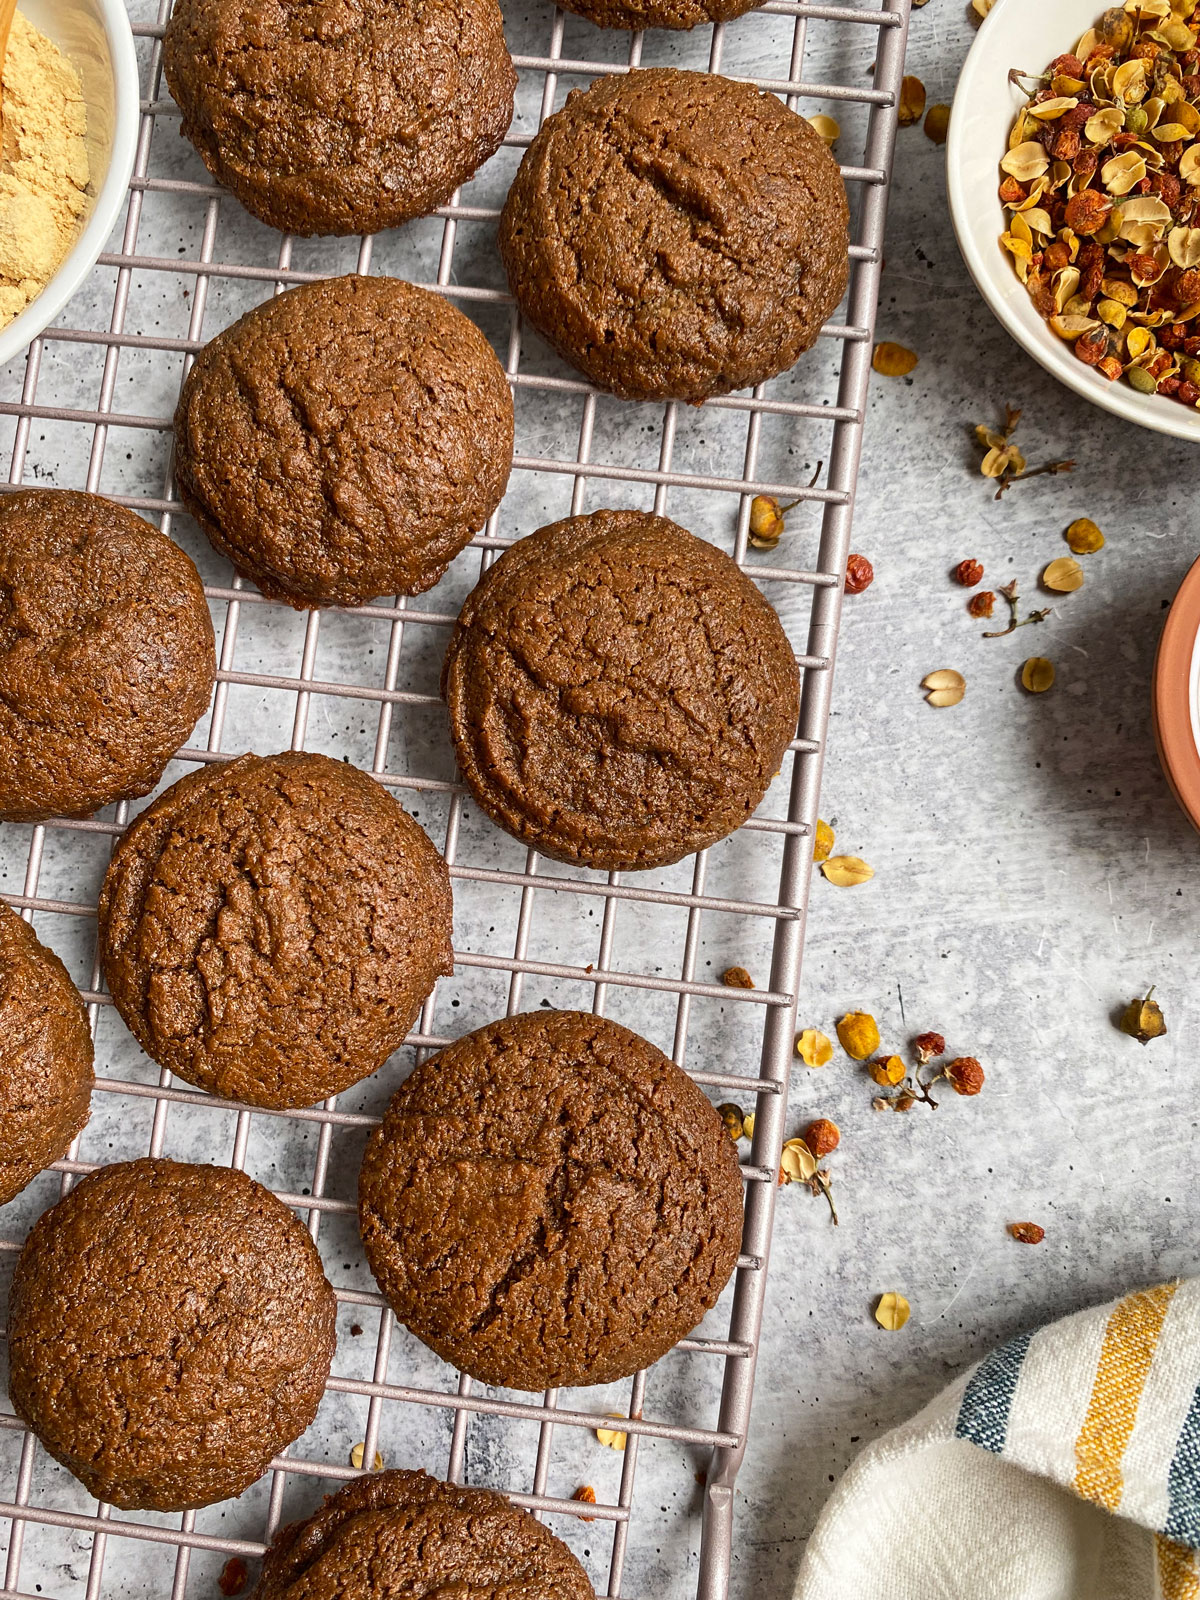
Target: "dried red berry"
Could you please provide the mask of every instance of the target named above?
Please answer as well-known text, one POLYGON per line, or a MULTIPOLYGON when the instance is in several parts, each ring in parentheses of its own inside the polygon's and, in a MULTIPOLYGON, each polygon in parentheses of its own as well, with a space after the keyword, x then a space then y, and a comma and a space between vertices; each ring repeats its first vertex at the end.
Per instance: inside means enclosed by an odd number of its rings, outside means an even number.
POLYGON ((236 1556, 229 1559, 222 1568, 218 1578, 218 1587, 223 1595, 229 1597, 238 1595, 245 1587, 248 1576, 247 1563, 241 1558, 236 1556))
POLYGON ((819 1160, 836 1149, 840 1141, 840 1132, 836 1124, 831 1120, 823 1118, 812 1122, 804 1132, 804 1140, 813 1156, 819 1160))
POLYGON ((944 1076, 956 1092, 963 1096, 973 1096, 980 1092, 985 1081, 985 1074, 978 1060, 970 1057, 960 1057, 953 1060, 945 1067, 944 1076))
POLYGON ((847 594, 859 594, 870 586, 874 578, 874 570, 871 562, 865 557, 859 554, 852 554, 848 557, 844 589, 847 594))
POLYGON ((1045 1230, 1038 1224, 1031 1222, 1016 1222, 1008 1225, 1008 1231, 1013 1238, 1021 1243, 1035 1245, 1041 1242, 1045 1236, 1045 1230))
POLYGON ((996 600, 995 593, 989 590, 983 590, 972 596, 968 603, 968 610, 971 616, 984 619, 991 618, 993 614, 996 600))
POLYGON ((935 1032, 926 1032, 917 1036, 913 1041, 913 1048, 919 1063, 924 1066, 931 1060, 944 1054, 946 1049, 945 1037, 935 1032))
POLYGON ((953 570, 953 576, 956 582, 965 587, 974 587, 983 579, 984 569, 981 563, 974 559, 963 559, 953 570))
POLYGON ((1112 200, 1093 189, 1081 189, 1067 202, 1064 215, 1066 224, 1080 237, 1094 234, 1104 225, 1112 209, 1112 200))

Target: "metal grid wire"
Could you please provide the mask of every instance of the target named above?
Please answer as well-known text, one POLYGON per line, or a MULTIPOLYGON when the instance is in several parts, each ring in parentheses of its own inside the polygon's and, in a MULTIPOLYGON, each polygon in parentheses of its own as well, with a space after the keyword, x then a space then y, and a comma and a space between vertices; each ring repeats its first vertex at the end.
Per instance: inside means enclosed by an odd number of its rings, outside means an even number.
MULTIPOLYGON (((697 1423, 681 1405, 648 1405, 646 1372, 629 1384, 618 1426, 628 1434, 616 1489, 585 1506, 550 1489, 554 1444, 561 1430, 592 1430, 611 1416, 592 1403, 594 1393, 518 1397, 486 1391, 434 1362, 429 1383, 389 1381, 400 1331, 378 1293, 338 1286, 340 1306, 375 1323, 374 1354, 360 1375, 331 1377, 328 1394, 365 1402, 364 1459, 370 1464, 393 1407, 418 1408, 447 1422, 446 1478, 463 1482, 472 1419, 504 1419, 537 1435, 527 1485, 500 1483, 513 1501, 565 1528, 585 1514, 610 1536, 597 1588, 620 1595, 634 1512, 639 1445, 659 1439, 711 1451, 704 1488, 698 1600, 728 1594, 735 1480, 746 1443, 793 1038, 809 872, 838 620, 863 426, 908 0, 888 0, 883 10, 771 0, 759 15, 791 20, 785 69, 751 80, 811 113, 814 101, 862 107, 862 164, 842 166, 855 205, 852 271, 845 321, 822 330, 838 353, 834 400, 776 399, 767 387, 710 402, 704 410, 745 416, 741 474, 678 471, 673 464, 681 407, 627 408, 658 416, 657 461, 592 460, 599 396, 587 383, 528 362, 516 310, 500 288, 456 281, 455 244, 464 222, 493 226, 498 210, 454 198, 441 210, 435 287, 472 311, 494 306, 507 324, 505 366, 518 400, 529 390, 551 404, 582 403, 578 432, 563 424, 553 453, 515 455, 514 474, 569 476, 572 514, 583 509, 587 483, 638 485, 657 513, 667 510, 668 492, 688 491, 737 513, 732 553, 756 579, 808 600, 801 715, 792 751, 787 816, 756 815, 744 828, 777 848, 778 892, 775 902, 708 893, 709 852, 689 862, 690 886, 666 888, 649 877, 550 870, 530 851, 520 871, 480 864, 464 847, 462 785, 389 760, 399 715, 436 711, 438 696, 406 685, 404 645, 417 629, 445 635, 455 611, 431 608, 428 596, 347 611, 382 636, 383 682, 336 681, 317 674, 318 644, 331 612, 306 614, 298 667, 257 672, 238 665, 239 640, 271 604, 234 576, 206 584, 219 639, 219 672, 205 741, 178 753, 183 765, 226 760, 231 696, 252 689, 290 697, 292 748, 304 747, 313 704, 341 698, 375 717, 371 771, 411 806, 435 799, 445 806, 441 838, 458 897, 471 885, 511 900, 517 919, 510 950, 456 948, 456 973, 499 973, 509 1014, 523 1008, 530 978, 581 986, 598 1013, 621 991, 653 991, 673 1004, 673 1057, 709 1089, 755 1096, 757 1119, 747 1164, 744 1242, 722 1337, 693 1336, 678 1347, 692 1359, 724 1364, 716 1417, 697 1423), (702 920, 711 913, 770 930, 770 980, 765 988, 732 990, 698 976, 702 920), (811 502, 820 510, 820 543, 810 571, 747 551, 749 505, 754 492, 811 502), (716 1002, 755 1021, 762 1065, 754 1072, 696 1070, 687 1059, 697 1002, 716 1002), (540 904, 548 892, 592 907, 599 920, 599 945, 568 964, 533 956, 540 904), (763 427, 773 417, 822 429, 827 470, 821 485, 759 470, 763 427), (804 80, 813 28, 871 39, 874 75, 860 86, 804 80), (686 919, 678 971, 667 975, 641 952, 630 964, 617 959, 617 909, 624 906, 652 929, 670 912, 686 919)), ((261 296, 326 274, 292 267, 294 240, 276 235, 274 260, 222 260, 217 248, 221 192, 209 182, 179 177, 157 159, 156 127, 177 115, 161 83, 161 39, 171 0, 160 0, 156 20, 135 25, 148 65, 140 134, 121 247, 99 263, 116 274, 105 328, 56 326, 29 348, 19 400, 0 401, 0 416, 14 419, 8 488, 27 477, 34 427, 61 423, 90 434, 85 488, 99 492, 113 429, 169 431, 170 417, 120 410, 116 392, 126 351, 180 359, 182 372, 202 343, 211 284, 246 279, 261 296), (93 408, 40 404, 39 382, 48 354, 74 344, 104 350, 98 396, 93 408), (195 257, 144 254, 138 244, 148 195, 184 197, 205 209, 195 257), (156 274, 183 275, 191 287, 186 338, 144 329, 137 298, 156 274)), ((258 1557, 280 1524, 289 1479, 350 1479, 354 1468, 296 1452, 271 1464, 261 1538, 232 1537, 196 1511, 172 1519, 58 1508, 42 1484, 47 1458, 13 1415, 0 1413, 0 1440, 21 1436, 15 1481, 0 1489, 0 1516, 11 1527, 0 1600, 32 1600, 21 1571, 31 1537, 61 1528, 86 1538, 87 1558, 72 1590, 87 1597, 135 1591, 122 1575, 131 1540, 170 1549, 172 1600, 184 1600, 197 1555, 258 1557)), ((331 1101, 307 1110, 271 1114, 202 1096, 160 1070, 145 1081, 116 1073, 99 1047, 96 1101, 152 1105, 148 1153, 163 1154, 170 1120, 227 1111, 234 1123, 233 1151, 208 1150, 207 1157, 246 1166, 262 1118, 291 1134, 313 1133, 316 1151, 307 1185, 270 1185, 305 1217, 314 1240, 353 1215, 353 1201, 326 1193, 336 1164, 335 1135, 373 1128, 378 1115, 331 1101)), ((127 804, 105 817, 30 828, 21 891, 6 897, 30 919, 94 919, 96 903, 40 889, 49 842, 62 835, 99 835, 109 845, 129 820, 127 804)), ((514 57, 523 82, 541 80, 538 122, 553 109, 561 84, 640 65, 644 36, 632 34, 622 63, 564 56, 565 15, 554 11, 547 55, 514 57)), ((171 530, 180 507, 168 467, 160 494, 107 493, 171 530)), ((436 988, 407 1043, 417 1058, 450 1040, 436 1025, 436 988)), ((85 994, 94 1031, 110 1006, 91 947, 85 994)), ((497 513, 474 542, 480 571, 508 544, 497 513)), ((61 1192, 97 1163, 77 1159, 79 1142, 56 1168, 61 1192)), ((708 68, 721 71, 726 28, 712 28, 708 68)), ((356 270, 372 271, 373 239, 358 243, 356 270)), ((0 1263, 20 1249, 21 1238, 0 1238, 0 1263)), ((505 144, 522 148, 530 136, 512 132, 505 144)))

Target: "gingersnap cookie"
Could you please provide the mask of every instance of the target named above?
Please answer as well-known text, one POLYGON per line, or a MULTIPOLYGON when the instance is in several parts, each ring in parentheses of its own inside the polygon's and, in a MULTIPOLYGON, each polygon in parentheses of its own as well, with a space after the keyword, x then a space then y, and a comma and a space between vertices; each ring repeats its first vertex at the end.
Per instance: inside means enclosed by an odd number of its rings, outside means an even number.
POLYGON ((681 31, 704 25, 732 20, 755 8, 762 0, 560 0, 564 8, 602 27, 629 30, 657 28, 681 31))
POLYGON ((271 1108, 302 1107, 334 1095, 378 1069, 403 1040, 437 976, 450 973, 452 904, 447 865, 422 829, 381 785, 362 771, 322 755, 293 752, 205 767, 177 782, 140 815, 116 846, 98 901, 102 968, 116 1007, 145 1052, 185 1080, 222 1097, 271 1108))
POLYGON ((751 580, 720 550, 661 517, 642 512, 605 510, 547 526, 507 549, 466 600, 451 639, 442 675, 455 751, 464 778, 477 803, 497 824, 550 857, 602 869, 644 869, 670 864, 734 831, 759 805, 795 732, 799 699, 799 670, 779 619, 751 580))
POLYGON ((261 304, 212 341, 200 354, 185 383, 175 416, 176 478, 183 501, 214 545, 268 596, 299 607, 360 604, 384 594, 414 594, 431 587, 499 503, 508 481, 513 443, 513 400, 501 366, 479 328, 441 296, 392 278, 349 276, 300 286, 261 304))
POLYGON ((359 1184, 359 1225, 370 1267, 397 1317, 442 1358, 487 1383, 525 1390, 608 1382, 652 1364, 691 1330, 717 1299, 735 1266, 741 1233, 742 1191, 736 1152, 712 1105, 687 1075, 649 1042, 608 1019, 577 1012, 540 1011, 507 1017, 465 1036, 417 1068, 392 1098, 382 1124, 367 1144, 359 1184))
POLYGON ((134 513, 95 494, 34 488, 0 496, 0 821, 38 821, 53 816, 83 816, 108 804, 148 793, 208 705, 215 672, 213 631, 199 575, 185 551, 134 513))
POLYGON ((789 368, 812 343, 841 298, 848 279, 848 205, 838 166, 811 124, 772 95, 724 77, 657 67, 599 79, 546 121, 522 161, 503 208, 498 240, 510 284, 524 317, 558 352, 600 387, 624 398, 695 401, 761 383, 789 368))
POLYGON ((238 1495, 265 1471, 274 1455, 301 1435, 315 1416, 334 1353, 336 1301, 307 1230, 282 1202, 239 1170, 143 1158, 106 1167, 87 1176, 36 1223, 18 1259, 9 1304, 10 1397, 16 1411, 48 1451, 99 1499, 122 1508, 180 1511, 238 1495))
POLYGON ((372 1473, 349 1482, 306 1521, 282 1528, 265 1557, 261 1577, 251 1600, 381 1600, 388 1595, 407 1600, 542 1600, 594 1600, 593 1588, 572 1552, 541 1523, 494 1491, 440 1482, 419 1471, 392 1470, 372 1473))
POLYGON ((516 75, 506 45, 497 0, 351 0, 335 7, 299 0, 177 0, 162 45, 168 86, 182 113, 182 130, 211 172, 261 222, 299 235, 372 233, 433 212, 497 150, 511 122, 516 75))
POLYGON ((60 958, 38 940, 31 926, 0 900, 0 1206, 13 1199, 39 1172, 64 1155, 88 1120, 93 1079, 93 1045, 85 1007, 60 958))

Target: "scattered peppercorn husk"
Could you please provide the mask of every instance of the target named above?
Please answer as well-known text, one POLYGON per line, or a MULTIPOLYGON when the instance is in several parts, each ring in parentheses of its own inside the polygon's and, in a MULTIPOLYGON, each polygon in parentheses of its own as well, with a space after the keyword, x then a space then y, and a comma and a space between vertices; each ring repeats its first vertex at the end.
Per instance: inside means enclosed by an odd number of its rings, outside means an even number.
MULTIPOLYGON (((595 1504, 597 1499, 595 1489, 589 1485, 584 1485, 577 1488, 571 1497, 574 1501, 586 1504, 595 1504)), ((583 1523, 593 1523, 596 1518, 580 1514, 577 1519, 583 1523)))
POLYGON ((939 145, 945 144, 948 134, 951 110, 950 105, 938 103, 929 107, 924 119, 923 130, 931 141, 939 145))
MULTIPOLYGON (((839 1221, 831 1190, 831 1183, 828 1172, 820 1168, 818 1158, 805 1138, 794 1138, 784 1142, 781 1153, 781 1163, 778 1180, 780 1187, 799 1182, 808 1187, 812 1195, 824 1194, 830 1211, 832 1224, 836 1226, 839 1221)), ((838 1141, 837 1126, 823 1119, 810 1125, 810 1132, 816 1129, 819 1141, 824 1143, 826 1154, 835 1148, 838 1141), (832 1144, 829 1136, 832 1129, 832 1144)))
POLYGON ((733 988, 752 989, 756 986, 751 976, 745 968, 740 966, 731 966, 722 973, 721 981, 724 986, 733 988))
POLYGON ((815 1175, 818 1165, 817 1159, 803 1138, 796 1137, 785 1141, 781 1150, 780 1173, 779 1181, 781 1185, 797 1182, 808 1182, 815 1175))
POLYGON ((868 1072, 875 1083, 886 1087, 893 1087, 903 1081, 907 1074, 905 1065, 901 1057, 894 1055, 882 1056, 868 1063, 868 1072))
MULTIPOLYGON (((350 1463, 357 1471, 362 1469, 365 1456, 365 1441, 354 1444, 350 1453, 350 1463)), ((380 1452, 376 1449, 372 1465, 375 1471, 383 1470, 384 1460, 380 1452)))
POLYGON ((1056 558, 1045 567, 1041 575, 1041 581, 1044 587, 1054 592, 1067 593, 1076 591, 1084 585, 1084 573, 1080 563, 1071 556, 1056 558))
POLYGON ((1149 1043, 1151 1039, 1164 1036, 1168 1030, 1161 1008, 1153 999, 1154 987, 1151 988, 1143 999, 1136 998, 1130 1002, 1123 1012, 1118 1025, 1120 1030, 1144 1045, 1149 1043))
POLYGON ((994 612, 996 597, 995 593, 989 590, 984 590, 978 592, 969 599, 967 606, 968 612, 974 619, 990 619, 994 612))
POLYGON ((836 1025, 837 1038, 846 1052, 853 1060, 864 1061, 878 1050, 880 1042, 880 1034, 875 1018, 869 1014, 861 1012, 849 1012, 840 1019, 836 1025))
POLYGON ((920 361, 916 353, 906 347, 890 341, 883 341, 875 345, 872 358, 872 366, 877 373, 887 377, 903 377, 910 373, 920 361))
POLYGON ((985 424, 977 424, 972 428, 973 437, 985 452, 980 467, 982 475, 998 482, 994 499, 999 500, 1013 483, 1044 475, 1055 475, 1073 470, 1076 462, 1072 459, 1051 461, 1034 468, 1029 468, 1024 453, 1011 441, 1022 415, 1022 410, 1008 404, 1005 422, 1000 429, 993 429, 985 424))
POLYGON ((827 880, 836 886, 843 887, 857 886, 872 879, 875 871, 863 859, 853 856, 841 855, 829 858, 820 864, 820 870, 827 880))
POLYGON ((1200 94, 1194 0, 1138 0, 1110 10, 1041 76, 1009 73, 1029 97, 1012 126, 999 194, 1009 220, 1001 239, 1036 309, 1081 361, 1109 381, 1124 379, 1139 393, 1165 395, 1190 406, 1200 405, 1200 341, 1192 321, 1200 312, 1200 144, 1200 94))
POLYGON ((874 1317, 879 1326, 886 1331, 898 1331, 904 1327, 911 1315, 911 1306, 903 1295, 893 1292, 888 1292, 880 1296, 874 1311, 874 1317))
MULTIPOLYGON (((594 1430, 596 1439, 604 1446, 618 1452, 624 1452, 627 1442, 627 1433, 619 1429, 614 1429, 599 1427, 594 1430)), ((624 1420, 619 1413, 608 1413, 615 1420, 624 1420)))
POLYGON ((940 708, 952 706, 961 702, 965 693, 965 678, 954 669, 938 669, 926 675, 921 682, 921 687, 927 690, 925 698, 928 704, 940 708))
POLYGON ((831 148, 836 144, 841 132, 838 122, 827 114, 817 113, 807 119, 826 145, 831 148))
POLYGON ((959 562, 952 571, 953 580, 964 587, 974 587, 980 583, 984 575, 984 569, 981 563, 973 558, 968 558, 959 562))
POLYGON ((814 838, 813 859, 815 863, 821 863, 828 859, 835 841, 835 834, 831 826, 822 819, 818 819, 816 826, 814 838))
POLYGON ((1010 1223, 1007 1230, 1013 1239, 1024 1244, 1035 1245, 1041 1243, 1045 1237, 1045 1230, 1038 1224, 1027 1221, 1010 1223))
POLYGON ((809 1028, 802 1031, 796 1039, 796 1052, 805 1064, 811 1068, 823 1067, 831 1060, 833 1051, 832 1042, 827 1035, 818 1030, 809 1028))
POLYGON ((1105 545, 1105 537, 1094 521, 1084 517, 1075 520, 1068 527, 1065 533, 1066 541, 1074 554, 1094 553, 1105 545))
POLYGON ((1046 693, 1055 683, 1055 669, 1053 663, 1045 657, 1031 657, 1024 662, 1020 675, 1021 684, 1026 691, 1032 694, 1046 693))
POLYGON ((905 75, 902 79, 901 88, 897 106, 897 119, 901 127, 911 126, 920 121, 924 114, 926 106, 926 91, 923 82, 915 76, 905 75))
POLYGON ((1007 585, 1000 586, 998 592, 1004 597, 1009 608, 1010 618, 1008 626, 1002 630, 984 631, 982 638, 1001 638, 1007 636, 1022 626, 1043 622, 1051 613, 1052 607, 1030 612, 1025 618, 1020 618, 1018 582, 1014 580, 1007 585))
POLYGON ((731 1141, 735 1144, 744 1136, 744 1118, 740 1107, 733 1103, 721 1103, 717 1108, 717 1112, 730 1137, 731 1141))

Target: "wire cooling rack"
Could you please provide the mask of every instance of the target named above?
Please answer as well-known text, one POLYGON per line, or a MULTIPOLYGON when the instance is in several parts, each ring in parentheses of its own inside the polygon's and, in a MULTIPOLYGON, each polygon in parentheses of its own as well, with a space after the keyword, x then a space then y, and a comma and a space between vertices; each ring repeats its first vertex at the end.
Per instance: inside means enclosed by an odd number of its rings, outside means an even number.
POLYGON ((0 1217, 0 1278, 5 1280, 32 1218, 96 1164, 150 1152, 243 1166, 304 1215, 339 1295, 339 1351, 316 1424, 241 1500, 176 1517, 119 1512, 90 1500, 11 1415, 0 1412, 0 1527, 10 1528, 1 1598, 214 1595, 224 1562, 258 1557, 278 1527, 355 1473, 349 1451, 497 1488, 553 1523, 606 1594, 726 1596, 730 1588, 736 1475, 746 1446, 793 1038, 811 850, 866 398, 908 0, 875 8, 773 1, 738 22, 685 35, 608 33, 539 6, 505 18, 520 77, 516 121, 502 151, 437 216, 372 241, 300 241, 263 229, 217 189, 181 139, 159 67, 169 0, 131 0, 147 95, 123 233, 64 315, 0 381, 0 444, 9 456, 9 484, 48 483, 105 493, 162 524, 200 564, 217 627, 219 669, 212 708, 163 780, 247 749, 316 748, 357 761, 406 802, 446 852, 456 893, 456 972, 432 993, 406 1046, 375 1079, 317 1108, 280 1114, 248 1110, 178 1085, 137 1051, 101 990, 94 946, 95 899, 110 847, 129 819, 126 805, 82 821, 0 829, 0 886, 74 970, 96 1030, 98 1080, 91 1121, 74 1148, 0 1217), (745 1234, 735 1282, 695 1335, 627 1386, 534 1397, 485 1389, 446 1368, 393 1321, 365 1270, 354 1227, 355 1178, 363 1139, 412 1061, 498 1014, 549 1003, 608 1010, 655 1039, 713 1095, 758 1113, 745 1174, 745 1234), (650 506, 724 545, 772 597, 799 651, 804 686, 798 734, 772 795, 735 838, 665 873, 606 876, 547 863, 496 832, 471 807, 452 769, 436 671, 459 603, 494 554, 547 519, 607 504, 650 506), (807 113, 834 111, 853 214, 852 279, 843 313, 791 375, 699 408, 631 405, 597 394, 521 328, 495 259, 494 220, 522 148, 572 85, 651 62, 707 68, 752 80, 807 113), (412 600, 300 615, 269 603, 222 564, 182 514, 170 475, 170 415, 189 359, 209 336, 283 286, 346 270, 394 272, 442 291, 485 326, 506 365, 518 409, 513 481, 503 505, 436 590, 412 600), (774 554, 748 546, 749 503, 754 492, 800 502, 774 554), (757 966, 758 988, 725 988, 719 973, 731 963, 757 966), (615 1415, 628 1441, 622 1454, 603 1449, 594 1432, 615 1415))

